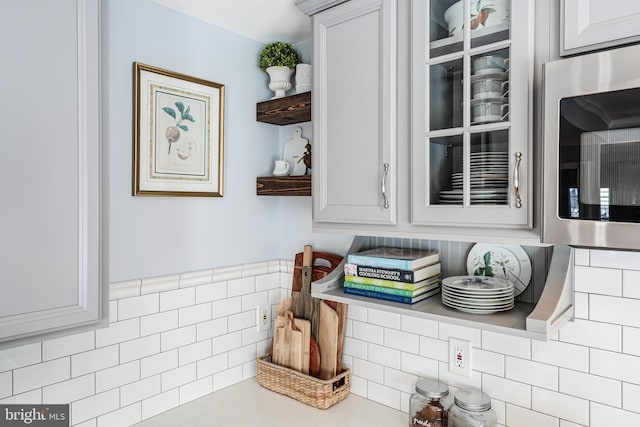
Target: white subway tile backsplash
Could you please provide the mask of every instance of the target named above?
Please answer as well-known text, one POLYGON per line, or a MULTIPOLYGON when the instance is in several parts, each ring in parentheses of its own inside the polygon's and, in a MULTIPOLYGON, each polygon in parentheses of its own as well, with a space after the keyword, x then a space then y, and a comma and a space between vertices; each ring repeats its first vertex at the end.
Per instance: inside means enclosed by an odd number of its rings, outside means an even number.
POLYGON ((637 315, 640 310, 640 299, 621 298, 598 295, 590 294, 590 319, 592 320, 636 327, 640 327, 640 316, 637 315))
POLYGON ((618 296, 622 296, 622 271, 618 269, 575 266, 575 290, 581 292, 618 296))
MULTIPOLYGON (((248 328, 241 331, 242 335, 241 344, 246 345, 254 343, 258 343, 265 340, 269 339, 269 331, 264 331, 258 332, 254 326, 253 328, 248 328)), ((271 340, 269 340, 270 345, 271 340)))
POLYGON ((228 356, 229 366, 231 367, 244 364, 253 361, 257 358, 256 345, 252 344, 232 350, 230 350, 228 356))
POLYGON ((576 370, 587 372, 589 369, 589 348, 572 344, 555 341, 547 341, 547 342, 532 340, 532 360, 561 367, 565 367, 576 370))
POLYGON ((118 409, 119 407, 119 389, 114 389, 106 392, 97 394, 75 402, 71 403, 71 421, 74 425, 79 423, 99 416, 118 409))
POLYGON ((401 317, 399 314, 386 311, 378 310, 369 308, 368 313, 368 323, 382 326, 386 328, 400 329, 401 325, 401 317))
POLYGON ((555 417, 511 404, 506 404, 506 423, 511 426, 524 427, 559 427, 559 419, 555 417))
POLYGON ((255 312, 256 307, 259 305, 265 305, 269 304, 269 291, 263 291, 254 293, 242 295, 241 298, 241 309, 243 312, 250 311, 255 312))
POLYGON ((622 269, 635 270, 640 270, 640 252, 622 251, 600 250, 590 250, 590 265, 596 267, 601 267, 622 269))
POLYGON ((161 343, 160 350, 165 351, 197 342, 196 341, 196 325, 191 325, 161 333, 160 338, 161 343))
POLYGON ((203 341, 197 342, 196 343, 183 346, 178 348, 179 360, 179 364, 180 366, 192 363, 196 361, 210 357, 212 353, 212 349, 211 340, 207 340, 203 341))
POLYGON ((111 346, 105 347, 71 356, 71 373, 72 377, 75 377, 117 365, 120 361, 119 356, 119 349, 118 345, 113 345, 111 346))
POLYGON ((438 362, 438 379, 452 387, 457 388, 470 388, 481 389, 482 385, 482 374, 477 371, 472 371, 471 377, 467 377, 456 374, 449 371, 449 364, 446 362, 438 362))
POLYGON ((635 412, 640 414, 640 386, 635 384, 626 383, 622 383, 622 408, 626 410, 635 412))
POLYGON ((268 260, 263 262, 259 262, 250 264, 246 264, 242 266, 242 277, 248 277, 253 278, 256 276, 267 274, 269 273, 269 268, 270 264, 268 260))
POLYGON ((434 338, 438 338, 438 322, 431 320, 414 317, 413 316, 401 315, 401 328, 403 331, 434 338))
POLYGON ((212 283, 213 273, 213 269, 207 269, 203 270, 184 273, 180 273, 179 284, 179 288, 184 288, 204 285, 212 283))
POLYGON ((640 299, 640 271, 624 270, 623 273, 623 296, 627 298, 631 298, 640 299))
POLYGON ((405 372, 425 378, 438 378, 438 360, 431 359, 413 354, 406 353, 402 353, 401 358, 401 369, 405 372))
POLYGON ((140 325, 141 319, 136 317, 127 320, 110 323, 107 328, 99 329, 95 330, 95 338, 96 348, 103 347, 138 338, 140 335, 140 325))
POLYGON ((126 406, 136 402, 138 402, 152 396, 157 395, 161 392, 161 375, 155 375, 138 381, 137 381, 121 387, 121 405, 126 406))
POLYGON ((0 372, 7 371, 35 364, 42 361, 42 343, 40 342, 2 350, 0 350, 0 372))
POLYGON ((249 277, 245 277, 238 279, 229 280, 227 286, 227 290, 229 298, 256 292, 255 291, 255 277, 251 276, 249 277))
POLYGON ((531 385, 487 374, 482 374, 482 390, 493 398, 527 408, 531 408, 531 385))
POLYGON ((97 427, 131 426, 141 421, 141 403, 137 401, 137 403, 130 405, 97 417, 97 427))
POLYGON ((225 352, 241 347, 242 343, 242 335, 240 331, 235 332, 216 337, 213 338, 213 342, 212 347, 214 355, 223 352, 225 352))
POLYGON ((0 373, 0 400, 6 397, 11 396, 13 392, 12 387, 12 372, 8 371, 6 372, 0 373))
POLYGON ((36 389, 28 392, 18 394, 14 394, 13 396, 0 400, 0 403, 5 404, 42 404, 42 393, 41 389, 36 389))
POLYGON ((228 298, 221 300, 217 300, 212 302, 212 318, 218 318, 227 316, 238 313, 242 312, 241 297, 234 297, 232 298, 228 298))
POLYGON ((366 398, 367 397, 368 383, 366 379, 356 376, 352 374, 351 377, 351 386, 350 393, 366 398))
POLYGON ((601 427, 624 426, 640 426, 640 414, 600 404, 596 402, 591 402, 590 409, 591 420, 590 427, 601 427))
POLYGON ((122 299, 118 300, 118 320, 124 320, 159 312, 159 294, 150 294, 141 296, 122 299))
POLYGON ((622 326, 608 323, 603 323, 586 320, 576 319, 575 321, 566 323, 559 331, 559 340, 583 346, 595 347, 607 350, 620 352, 622 349, 622 326))
POLYGON ((403 392, 410 394, 415 392, 415 385, 419 378, 416 376, 393 368, 385 367, 384 370, 384 385, 403 392))
POLYGON ((567 369, 561 368, 559 374, 559 392, 616 407, 621 407, 622 403, 622 385, 620 381, 580 372, 567 369))
POLYGON ((578 424, 568 421, 564 420, 560 420, 560 427, 583 427, 583 425, 578 424))
POLYGON ((452 337, 472 342, 472 346, 476 348, 481 347, 481 331, 478 329, 474 329, 467 327, 445 323, 439 322, 439 333, 438 338, 445 341, 448 341, 449 337, 452 337))
POLYGON ((42 342, 42 357, 43 361, 50 360, 94 349, 95 347, 95 335, 93 331, 91 331, 49 340, 42 342))
POLYGON ((50 404, 65 404, 79 400, 93 395, 97 392, 95 375, 92 373, 65 381, 56 383, 42 388, 42 401, 50 404))
POLYGON ((258 293, 269 290, 279 288, 280 286, 280 272, 274 272, 272 273, 256 276, 255 280, 256 292, 258 293))
POLYGON ((368 393, 367 398, 374 401, 393 408, 399 410, 400 408, 400 393, 398 390, 373 382, 369 382, 368 387, 368 393))
POLYGON ((197 376, 199 379, 205 377, 210 376, 216 373, 221 372, 229 368, 228 357, 228 353, 222 353, 217 355, 201 360, 197 362, 197 376))
POLYGON ((411 353, 419 354, 420 350, 420 338, 418 335, 394 329, 384 328, 384 346, 411 353))
POLYGON ((540 412, 570 421, 580 424, 588 425, 589 421, 589 401, 564 394, 536 387, 532 387, 532 405, 531 409, 540 412))
POLYGON ((368 380, 376 382, 380 384, 384 383, 384 369, 381 365, 361 359, 353 357, 353 363, 352 370, 353 374, 368 380))
POLYGON ((222 389, 242 381, 243 370, 242 366, 236 366, 221 372, 217 373, 213 375, 213 386, 214 392, 222 389))
POLYGON ((558 367, 551 365, 523 359, 507 356, 506 359, 506 378, 540 387, 558 391, 558 367))
POLYGON ((387 366, 399 370, 401 366, 401 351, 394 349, 370 343, 369 342, 364 356, 351 354, 356 357, 364 358, 372 362, 377 363, 383 366, 387 366))
POLYGON ((640 328, 635 328, 623 326, 623 352, 626 353, 638 356, 640 356, 640 328))
POLYGON ((590 373, 606 377, 640 385, 640 357, 636 356, 611 352, 595 349, 591 349, 590 354, 590 373))
POLYGON ((180 406, 186 403, 211 393, 213 392, 213 382, 212 375, 182 386, 179 388, 180 394, 180 406))
POLYGON ((174 349, 140 359, 141 378, 144 378, 164 372, 178 367, 178 349, 174 349))
POLYGON ((242 379, 245 380, 247 379, 256 377, 257 371, 257 362, 256 360, 252 360, 242 365, 242 379))
POLYGON ((227 280, 237 279, 242 277, 242 265, 237 266, 219 267, 214 268, 212 281, 214 282, 229 281, 227 280))
POLYGON ((531 358, 531 339, 506 335, 488 331, 482 331, 482 349, 514 356, 524 358, 531 358))
POLYGON ((438 339, 422 336, 420 336, 419 345, 419 354, 422 356, 442 361, 448 361, 448 341, 438 340, 438 339))
POLYGON ((574 252, 575 264, 575 265, 588 266, 590 261, 590 256, 589 251, 588 249, 584 249, 576 248, 574 252))
POLYGON ((125 342, 120 344, 120 363, 125 363, 132 360, 139 359, 156 354, 160 352, 160 334, 156 334, 130 341, 125 342))
POLYGON ((182 366, 173 370, 161 373, 162 385, 162 390, 163 392, 180 386, 196 380, 197 379, 196 362, 188 365, 182 366))
POLYGON ((160 311, 167 311, 177 309, 183 307, 191 306, 195 304, 195 288, 186 288, 159 293, 160 311))
POLYGON ((198 304, 226 298, 227 296, 227 282, 218 282, 196 287, 196 303, 198 304))
POLYGON ((175 310, 167 311, 141 317, 139 320, 140 322, 140 336, 146 336, 178 328, 178 309, 175 310))
POLYGON ((368 316, 368 308, 352 304, 349 304, 347 314, 347 318, 356 321, 367 322, 368 316))
POLYGON ((156 293, 178 289, 180 276, 178 275, 172 275, 168 276, 164 276, 148 278, 143 278, 141 288, 141 295, 156 293))
POLYGON ((153 396, 142 401, 142 419, 144 420, 152 417, 175 407, 179 405, 179 389, 175 388, 166 392, 153 396))
POLYGON ((504 354, 496 353, 476 348, 471 350, 471 364, 473 370, 476 370, 481 372, 503 377, 505 376, 505 358, 504 354))
POLYGON ((137 360, 131 362, 122 364, 96 372, 95 377, 95 391, 99 393, 108 390, 136 381, 140 380, 140 362, 137 360))
POLYGON ((233 332, 244 329, 256 326, 256 316, 255 309, 251 311, 247 311, 228 316, 227 321, 228 331, 233 332))
POLYGON ((211 303, 205 303, 181 308, 178 311, 179 327, 190 325, 205 321, 211 320, 212 316, 212 307, 211 303))
POLYGON ((352 321, 352 332, 353 338, 372 343, 382 345, 384 344, 384 328, 380 326, 370 324, 359 321, 352 321))
POLYGON ((198 341, 214 337, 228 333, 227 324, 227 317, 223 317, 200 323, 196 327, 196 336, 198 341))
POLYGON ((344 347, 343 352, 348 355, 362 359, 368 359, 368 342, 352 338, 346 336, 344 340, 344 347))
POLYGON ((575 292, 574 295, 574 316, 579 319, 589 319, 589 294, 585 293, 575 292))
POLYGON ((140 288, 142 281, 140 278, 135 280, 123 281, 122 282, 112 283, 109 286, 109 296, 110 300, 115 300, 133 297, 140 295, 140 288))

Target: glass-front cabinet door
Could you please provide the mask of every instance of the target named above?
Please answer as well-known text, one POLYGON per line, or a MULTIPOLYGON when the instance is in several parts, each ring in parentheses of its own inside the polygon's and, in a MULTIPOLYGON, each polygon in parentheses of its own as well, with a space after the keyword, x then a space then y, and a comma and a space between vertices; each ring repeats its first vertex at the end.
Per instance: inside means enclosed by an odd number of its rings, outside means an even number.
POLYGON ((531 125, 533 64, 533 0, 414 0, 412 6, 412 193, 412 223, 418 225, 450 225, 530 228, 532 224, 531 182, 532 162, 532 129, 531 125))

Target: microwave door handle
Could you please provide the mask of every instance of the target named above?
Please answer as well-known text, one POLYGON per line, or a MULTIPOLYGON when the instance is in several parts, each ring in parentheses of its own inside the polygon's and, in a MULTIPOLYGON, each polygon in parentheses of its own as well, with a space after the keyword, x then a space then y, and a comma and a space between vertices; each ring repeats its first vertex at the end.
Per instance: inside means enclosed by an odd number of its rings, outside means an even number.
POLYGON ((513 180, 513 184, 515 196, 515 204, 516 208, 522 208, 522 199, 520 193, 519 187, 520 183, 520 176, 519 178, 520 170, 520 166, 522 158, 522 153, 517 152, 515 153, 516 161, 514 171, 513 180))

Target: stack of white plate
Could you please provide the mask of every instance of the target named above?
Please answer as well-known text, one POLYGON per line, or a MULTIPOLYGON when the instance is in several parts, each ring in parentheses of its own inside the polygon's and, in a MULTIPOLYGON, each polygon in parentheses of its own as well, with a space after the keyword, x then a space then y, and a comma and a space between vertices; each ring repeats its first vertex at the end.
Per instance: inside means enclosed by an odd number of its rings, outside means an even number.
POLYGON ((476 314, 489 314, 509 310, 514 307, 514 285, 509 281, 493 277, 477 276, 455 276, 442 279, 441 287, 441 296, 443 304, 449 307, 457 309, 464 312, 476 314))
MULTIPOLYGON (((508 168, 508 152, 479 152, 470 154, 470 202, 475 205, 480 204, 506 204, 508 196, 508 181, 509 177, 508 168)), ((463 173, 458 172, 451 174, 451 178, 452 190, 440 191, 440 204, 463 204, 463 173)))

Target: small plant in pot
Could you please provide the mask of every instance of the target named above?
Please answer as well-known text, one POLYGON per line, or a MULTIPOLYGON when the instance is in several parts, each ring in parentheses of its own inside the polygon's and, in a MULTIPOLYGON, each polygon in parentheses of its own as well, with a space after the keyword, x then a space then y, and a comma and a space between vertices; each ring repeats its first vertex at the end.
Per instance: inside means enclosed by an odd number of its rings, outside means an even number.
POLYGON ((259 65, 261 69, 269 74, 270 78, 269 88, 276 93, 272 99, 284 97, 287 90, 291 89, 292 85, 290 79, 295 67, 300 61, 297 52, 293 46, 289 43, 278 41, 267 44, 260 54, 259 59, 259 65))

